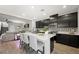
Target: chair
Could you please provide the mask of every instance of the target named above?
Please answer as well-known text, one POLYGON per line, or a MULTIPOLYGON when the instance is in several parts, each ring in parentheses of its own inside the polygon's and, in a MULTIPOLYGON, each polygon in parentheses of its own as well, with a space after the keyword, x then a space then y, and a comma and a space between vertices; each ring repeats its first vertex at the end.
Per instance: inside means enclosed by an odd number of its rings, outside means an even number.
POLYGON ((27 44, 29 44, 29 36, 25 33, 24 32, 24 37, 23 41, 27 44))
POLYGON ((24 32, 24 37, 23 41, 26 45, 25 44, 25 49, 27 46, 27 50, 29 50, 29 36, 25 33, 24 32))
POLYGON ((21 47, 26 48, 26 46, 29 50, 29 39, 27 34, 25 33, 20 33, 20 43, 21 47))
POLYGON ((20 48, 23 47, 24 47, 24 41, 23 43, 24 37, 23 33, 20 33, 20 48))
POLYGON ((30 40, 29 41, 30 45, 29 46, 38 53, 39 52, 44 53, 44 44, 41 42, 36 40, 38 39, 34 36, 32 35, 29 36, 30 40))

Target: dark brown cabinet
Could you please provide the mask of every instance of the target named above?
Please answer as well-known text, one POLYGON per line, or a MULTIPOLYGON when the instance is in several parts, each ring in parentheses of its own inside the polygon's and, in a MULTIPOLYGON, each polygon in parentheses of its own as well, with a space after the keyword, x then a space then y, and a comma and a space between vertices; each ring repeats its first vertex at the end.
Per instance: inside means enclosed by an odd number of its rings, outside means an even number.
POLYGON ((57 23, 57 27, 60 28, 74 28, 78 27, 78 22, 77 24, 78 20, 78 17, 77 12, 73 12, 75 13, 65 14, 67 15, 58 16, 58 14, 52 15, 51 14, 50 19, 46 19, 42 21, 37 21, 36 23, 36 27, 39 28, 43 28, 44 26, 48 26, 53 23, 57 23))
POLYGON ((36 28, 43 28, 44 27, 44 23, 40 21, 37 21, 36 24, 36 28))
POLYGON ((74 47, 79 48, 79 35, 75 35, 63 34, 57 34, 56 37, 56 42, 60 43, 74 47))
POLYGON ((63 15, 58 17, 58 26, 59 28, 66 27, 64 28, 68 27, 66 28, 70 27, 74 27, 73 28, 77 27, 77 21, 78 19, 77 12, 73 12, 75 13, 66 14, 68 15, 63 15))

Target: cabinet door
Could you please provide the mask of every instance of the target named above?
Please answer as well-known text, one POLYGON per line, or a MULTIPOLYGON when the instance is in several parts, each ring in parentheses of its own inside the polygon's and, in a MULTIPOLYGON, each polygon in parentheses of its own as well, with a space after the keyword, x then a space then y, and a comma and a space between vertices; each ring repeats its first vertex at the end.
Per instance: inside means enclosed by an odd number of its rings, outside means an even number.
POLYGON ((54 37, 50 38, 50 52, 52 52, 54 48, 54 37))
POLYGON ((40 21, 39 21, 37 22, 36 23, 36 28, 43 28, 44 27, 44 23, 40 21))
POLYGON ((74 13, 69 14, 68 13, 66 17, 66 15, 59 16, 58 19, 58 25, 63 24, 59 27, 77 27, 77 23, 78 19, 77 12, 74 13))
POLYGON ((77 47, 78 43, 77 44, 78 40, 77 36, 72 35, 71 37, 70 35, 69 44, 70 46, 77 47))
POLYGON ((56 39, 57 37, 56 41, 60 43, 67 44, 68 44, 68 39, 69 37, 64 34, 57 34, 57 35, 56 39))

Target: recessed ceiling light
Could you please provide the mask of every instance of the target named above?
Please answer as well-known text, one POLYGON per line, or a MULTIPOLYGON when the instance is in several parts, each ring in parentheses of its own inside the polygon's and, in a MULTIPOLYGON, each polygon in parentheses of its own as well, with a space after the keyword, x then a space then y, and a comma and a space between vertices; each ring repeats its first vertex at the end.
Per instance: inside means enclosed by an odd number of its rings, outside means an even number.
POLYGON ((46 13, 42 14, 45 15, 46 15, 46 13))
POLYGON ((66 8, 68 6, 64 5, 63 8, 66 8))
POLYGON ((34 6, 30 6, 33 8, 34 8, 34 6))

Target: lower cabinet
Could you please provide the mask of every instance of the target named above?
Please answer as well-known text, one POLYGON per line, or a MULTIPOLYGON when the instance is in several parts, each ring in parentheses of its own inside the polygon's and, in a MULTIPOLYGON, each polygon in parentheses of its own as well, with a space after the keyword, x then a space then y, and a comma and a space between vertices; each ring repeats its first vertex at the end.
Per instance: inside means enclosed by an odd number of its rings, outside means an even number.
POLYGON ((54 37, 50 38, 50 52, 52 52, 54 48, 54 37))
POLYGON ((56 37, 56 42, 60 43, 74 47, 79 48, 79 36, 78 35, 74 35, 62 34, 57 34, 56 37))
POLYGON ((1 30, 0 32, 0 37, 1 35, 1 30))

